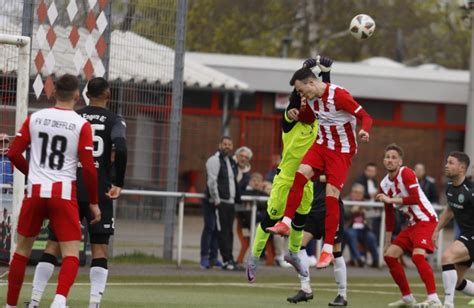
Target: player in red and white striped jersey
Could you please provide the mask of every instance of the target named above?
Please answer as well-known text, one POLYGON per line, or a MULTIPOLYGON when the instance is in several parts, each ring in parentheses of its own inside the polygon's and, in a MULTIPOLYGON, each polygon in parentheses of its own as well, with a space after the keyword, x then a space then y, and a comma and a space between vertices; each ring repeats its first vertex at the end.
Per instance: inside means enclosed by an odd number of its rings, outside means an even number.
POLYGON ((267 231, 284 235, 289 232, 289 227, 302 198, 303 189, 308 180, 318 177, 323 174, 327 177, 326 195, 326 212, 324 245, 317 265, 317 269, 327 267, 333 259, 333 245, 339 222, 339 197, 348 173, 352 160, 353 155, 357 152, 356 131, 357 119, 361 122, 362 127, 358 134, 361 142, 369 142, 369 131, 372 125, 372 119, 368 114, 353 98, 348 91, 337 85, 322 82, 317 78, 310 68, 318 62, 313 59, 309 59, 305 61, 304 67, 295 72, 290 82, 304 99, 308 100, 318 117, 318 136, 316 141, 306 154, 301 163, 289 194, 283 220, 267 231))
POLYGON ((416 301, 410 289, 403 267, 399 261, 404 252, 411 252, 413 262, 417 268, 421 278, 425 285, 428 296, 424 302, 420 303, 421 307, 442 307, 441 303, 436 292, 435 278, 431 267, 426 258, 426 253, 433 253, 434 247, 432 240, 432 236, 437 224, 437 215, 432 206, 420 187, 416 176, 413 170, 403 165, 403 151, 397 144, 391 144, 386 147, 383 163, 388 173, 380 183, 380 193, 376 196, 376 200, 384 202, 386 219, 386 233, 384 249, 384 258, 394 280, 399 287, 403 298, 388 305, 391 307, 403 307, 413 305, 416 301), (408 226, 400 232, 398 236, 391 242, 392 232, 395 222, 395 208, 401 211, 408 220, 408 226))
POLYGON ((7 307, 16 307, 23 282, 26 267, 35 238, 39 233, 44 219, 48 219, 60 243, 60 247, 63 258, 55 297, 51 307, 66 307, 66 298, 77 274, 79 263, 78 257, 81 232, 76 195, 76 170, 79 161, 83 167, 84 177, 88 179, 87 186, 90 198, 90 209, 95 222, 100 221, 100 211, 98 207, 97 175, 92 154, 93 148, 91 124, 72 109, 79 98, 79 80, 71 75, 64 75, 55 83, 55 93, 56 103, 55 107, 41 110, 34 113, 26 119, 9 149, 8 156, 14 165, 23 173, 28 176, 27 193, 24 198, 19 218, 17 231, 18 235, 17 247, 10 265, 8 280, 7 307), (30 145, 30 162, 26 161, 22 154, 30 145))

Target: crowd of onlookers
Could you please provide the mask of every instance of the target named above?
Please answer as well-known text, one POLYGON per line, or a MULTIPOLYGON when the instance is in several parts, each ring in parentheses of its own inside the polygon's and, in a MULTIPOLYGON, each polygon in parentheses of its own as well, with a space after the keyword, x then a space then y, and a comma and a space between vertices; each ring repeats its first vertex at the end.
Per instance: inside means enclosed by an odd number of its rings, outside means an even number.
MULTIPOLYGON (((249 244, 251 216, 251 202, 241 202, 241 196, 269 196, 279 160, 276 156, 272 168, 266 175, 252 171, 251 164, 253 153, 251 149, 245 146, 237 149, 232 153, 233 147, 231 138, 224 137, 219 144, 219 150, 211 156, 206 164, 208 186, 207 191, 208 199, 204 201, 204 209, 211 203, 212 211, 204 210, 205 224, 201 242, 201 267, 208 268, 219 266, 228 270, 242 270, 241 264, 249 244), (217 226, 223 223, 221 204, 217 204, 213 199, 213 194, 225 193, 229 191, 234 191, 232 220, 226 220, 230 225, 233 220, 237 221, 239 237, 243 248, 237 258, 230 254, 225 257, 219 244, 225 241, 233 242, 232 227, 229 231, 223 226, 217 226), (209 161, 213 161, 228 164, 215 169, 209 168, 209 161), (218 261, 218 252, 219 248, 223 259, 223 263, 218 261), (215 240, 213 245, 205 244, 219 238, 220 233, 221 242, 215 240), (235 164, 235 174, 232 173, 232 164, 235 164), (210 217, 216 223, 209 223, 210 217), (231 185, 235 185, 235 190, 230 189, 231 185), (228 179, 221 177, 225 173, 228 179), (227 232, 226 237, 221 233, 227 232), (227 143, 227 149, 223 143, 227 143)), ((348 265, 361 267, 366 266, 378 267, 381 214, 381 209, 370 207, 365 207, 346 202, 345 208, 344 247, 348 249, 350 255, 348 265)), ((343 196, 343 200, 358 202, 373 201, 378 191, 378 185, 384 174, 375 163, 369 162, 350 186, 350 194, 343 196)), ((413 166, 421 188, 431 203, 438 204, 440 195, 434 178, 428 176, 424 164, 418 163, 413 166)), ((274 264, 281 266, 290 266, 283 259, 287 247, 285 239, 279 236, 272 236, 274 264)), ((397 213, 394 237, 402 228, 405 220, 401 213, 397 213)), ((316 244, 312 243, 306 247, 311 261, 316 262, 315 254, 316 244)), ((266 209, 266 202, 258 202, 257 223, 266 209)))

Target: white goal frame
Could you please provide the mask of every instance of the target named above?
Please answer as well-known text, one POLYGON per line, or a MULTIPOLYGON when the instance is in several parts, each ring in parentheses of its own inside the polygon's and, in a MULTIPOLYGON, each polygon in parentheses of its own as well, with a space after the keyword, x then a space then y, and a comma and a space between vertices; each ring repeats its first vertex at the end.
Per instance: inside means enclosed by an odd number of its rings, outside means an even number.
MULTIPOLYGON (((31 47, 31 41, 30 37, 5 34, 0 34, 0 44, 11 45, 18 47, 17 87, 16 92, 15 134, 21 127, 21 126, 27 117, 28 109, 29 75, 30 69, 31 47)), ((25 182, 25 177, 16 167, 14 171, 13 194, 12 219, 10 259, 11 259, 16 248, 17 240, 17 230, 18 218, 21 207, 22 200, 24 196, 25 182)))

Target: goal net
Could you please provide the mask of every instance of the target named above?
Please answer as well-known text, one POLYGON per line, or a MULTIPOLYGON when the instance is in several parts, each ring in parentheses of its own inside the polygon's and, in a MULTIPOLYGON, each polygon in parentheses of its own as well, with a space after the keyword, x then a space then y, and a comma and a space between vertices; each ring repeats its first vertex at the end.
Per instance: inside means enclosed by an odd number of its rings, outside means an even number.
POLYGON ((24 192, 24 187, 25 177, 18 170, 14 170, 13 166, 6 156, 10 143, 13 139, 14 135, 26 118, 27 114, 29 82, 30 56, 30 37, 5 34, 0 34, 0 108, 4 109, 0 114, 0 224, 0 262, 4 264, 8 264, 10 257, 14 250, 16 245, 16 237, 12 235, 16 233, 17 220, 24 192))

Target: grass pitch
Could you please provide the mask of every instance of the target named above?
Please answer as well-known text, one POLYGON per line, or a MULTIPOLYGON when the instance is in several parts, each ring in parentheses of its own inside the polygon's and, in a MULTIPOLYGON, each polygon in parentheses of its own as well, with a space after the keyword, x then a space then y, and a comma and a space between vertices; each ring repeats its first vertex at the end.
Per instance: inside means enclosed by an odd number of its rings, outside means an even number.
MULTIPOLYGON (((246 282, 244 273, 240 276, 214 276, 210 273, 203 271, 203 276, 191 275, 149 277, 125 276, 111 276, 102 303, 102 308, 123 307, 293 307, 285 300, 289 296, 295 294, 300 287, 296 277, 281 276, 269 277, 258 277, 257 283, 251 285, 246 282)), ((387 307, 387 303, 397 300, 400 296, 397 288, 388 276, 373 278, 355 277, 349 279, 348 292, 349 307, 387 307)), ((315 298, 307 303, 299 303, 297 307, 327 307, 327 303, 335 297, 336 291, 334 280, 329 277, 313 277, 313 290, 315 298)), ((88 303, 89 291, 88 276, 80 275, 72 289, 68 301, 69 308, 87 307, 88 303)), ((410 279, 412 289, 418 301, 424 300, 425 294, 423 285, 416 279, 410 279)), ((50 283, 45 293, 42 307, 48 307, 54 294, 56 284, 50 283)), ((22 292, 20 302, 28 300, 31 290, 31 276, 28 276, 22 292)), ((468 307, 469 298, 457 292, 456 297, 456 307, 468 307)), ((5 303, 6 284, 2 282, 1 287, 0 302, 5 303)), ((438 280, 438 291, 442 294, 442 283, 438 280)))

